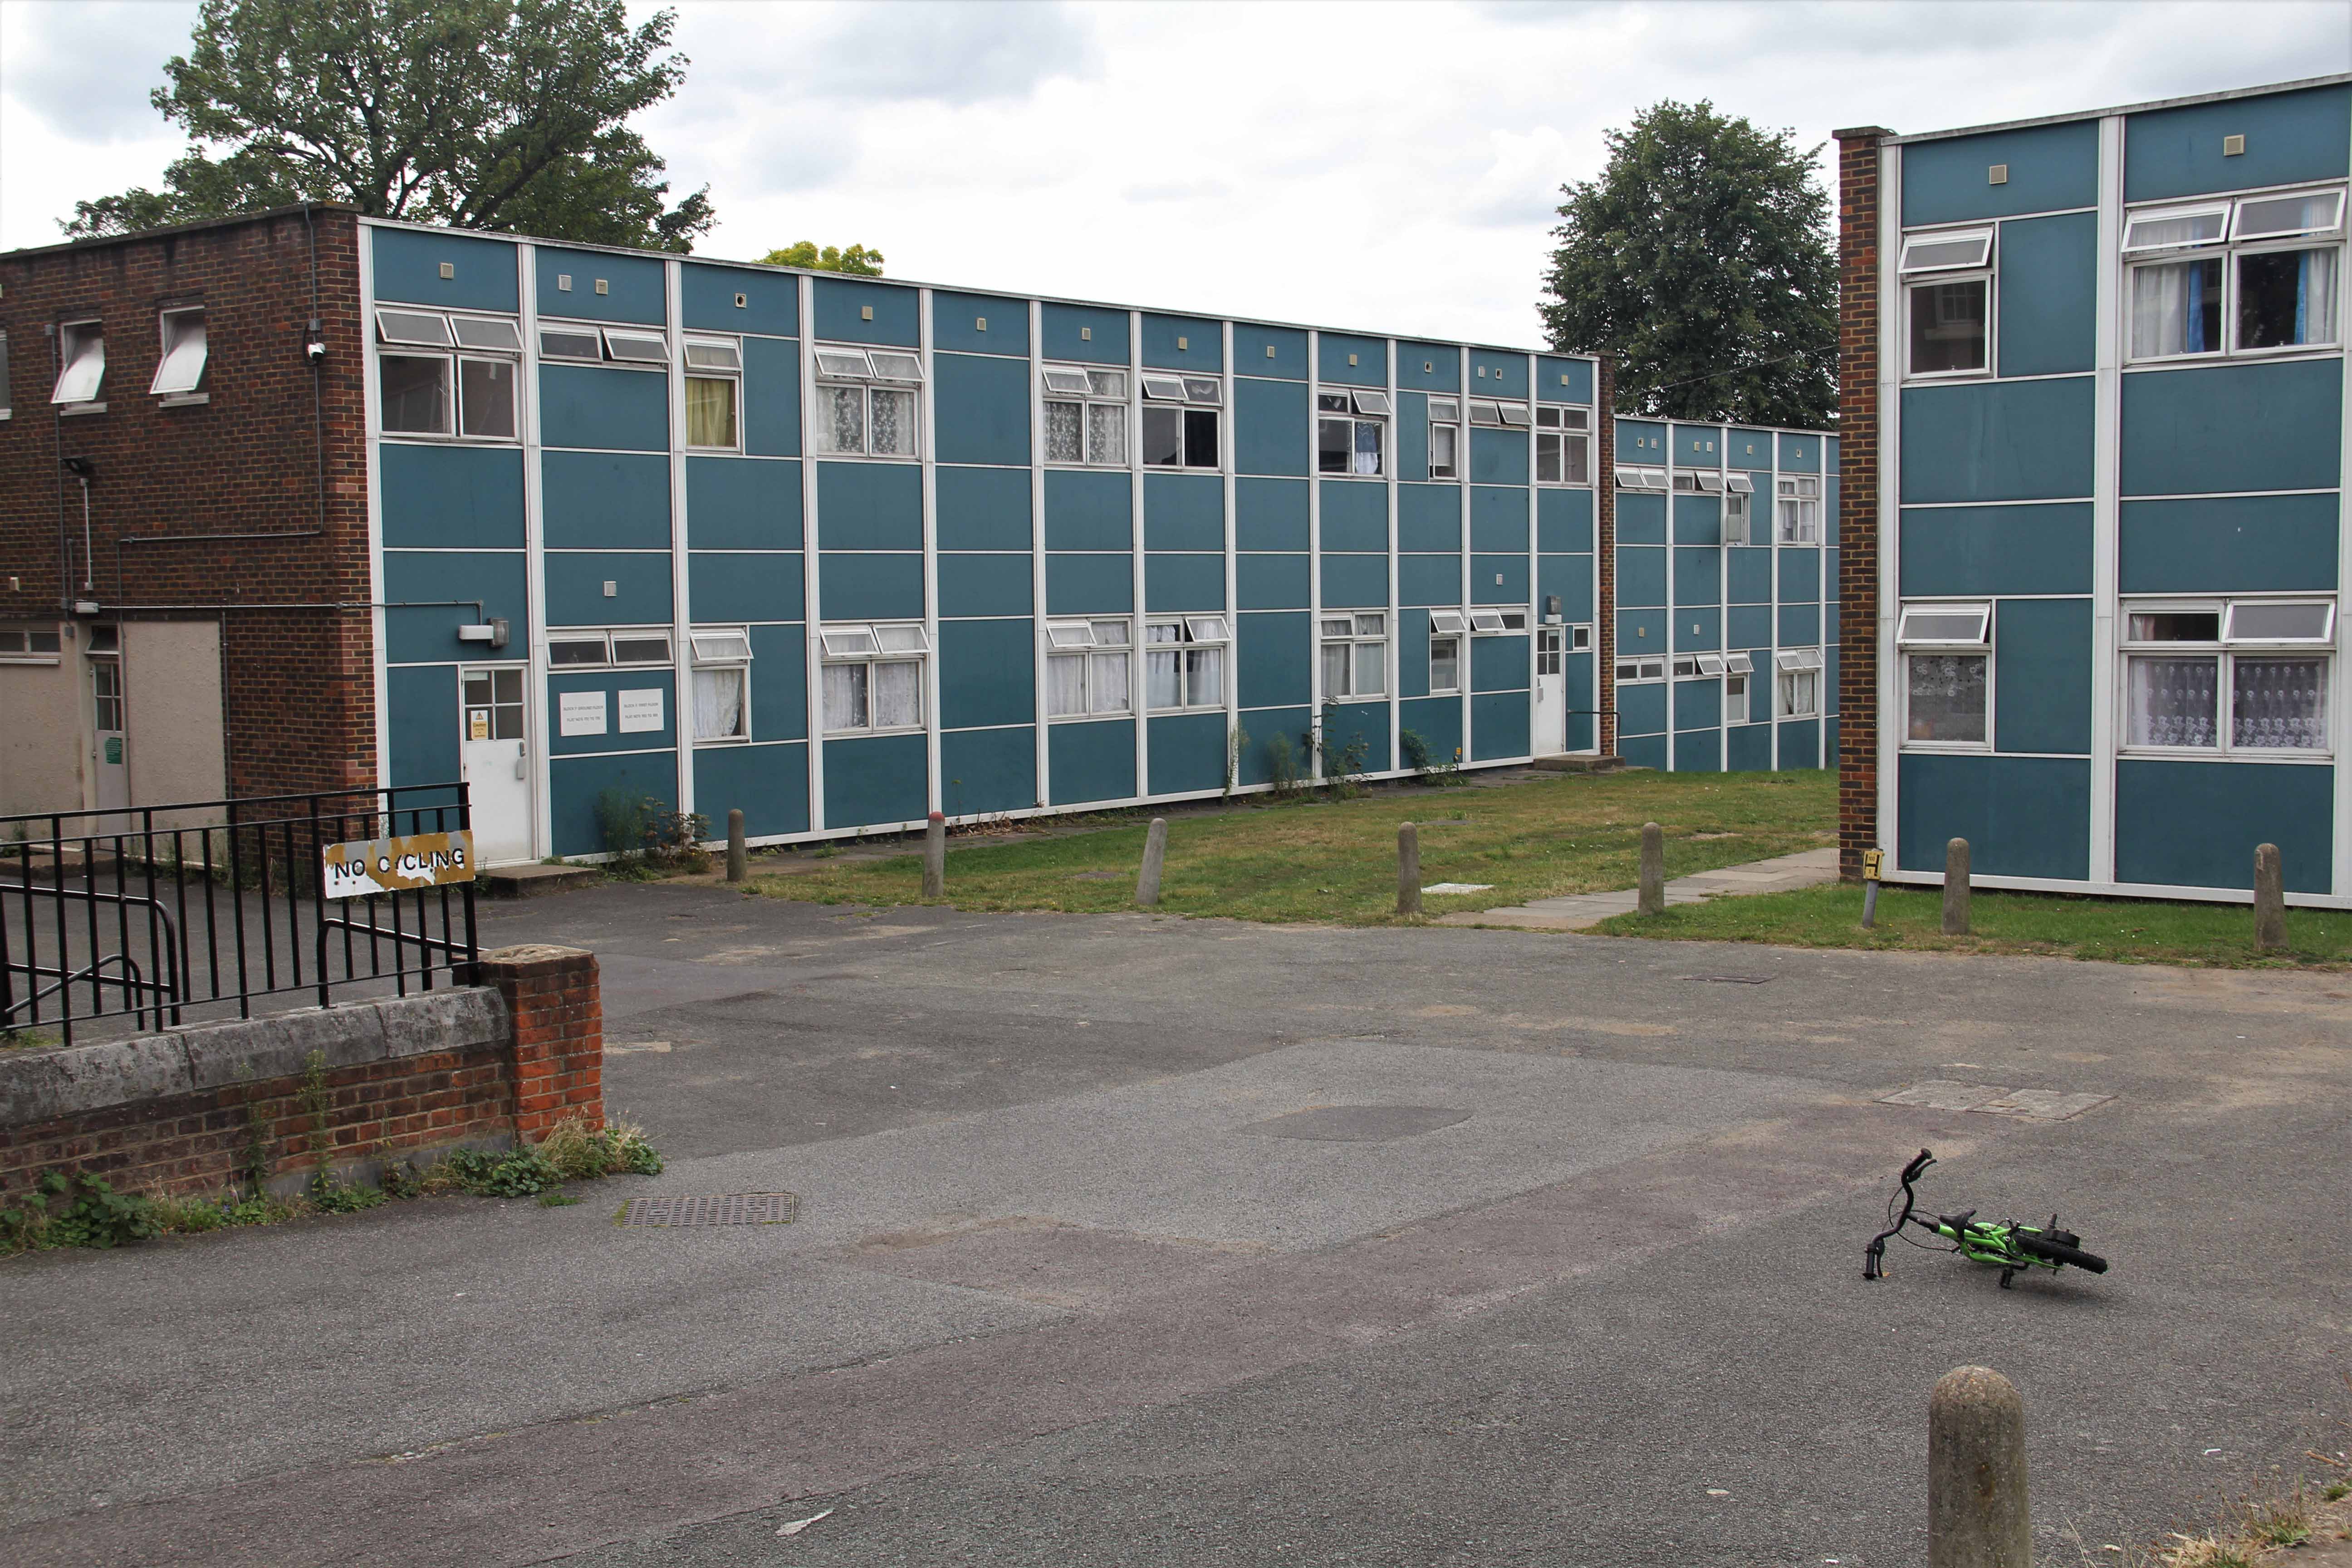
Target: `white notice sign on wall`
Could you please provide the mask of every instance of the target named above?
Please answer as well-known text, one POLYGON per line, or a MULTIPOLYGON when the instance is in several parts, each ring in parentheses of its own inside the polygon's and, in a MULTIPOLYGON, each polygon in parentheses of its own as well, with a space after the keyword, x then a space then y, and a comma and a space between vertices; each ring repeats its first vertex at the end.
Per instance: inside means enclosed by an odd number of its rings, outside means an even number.
POLYGON ((660 731, 664 725, 664 689, 648 689, 622 690, 617 693, 619 716, 618 730, 624 733, 660 731))
POLYGON ((602 690, 590 691, 567 691, 559 694, 559 731, 563 737, 602 735, 607 732, 607 695, 602 690))

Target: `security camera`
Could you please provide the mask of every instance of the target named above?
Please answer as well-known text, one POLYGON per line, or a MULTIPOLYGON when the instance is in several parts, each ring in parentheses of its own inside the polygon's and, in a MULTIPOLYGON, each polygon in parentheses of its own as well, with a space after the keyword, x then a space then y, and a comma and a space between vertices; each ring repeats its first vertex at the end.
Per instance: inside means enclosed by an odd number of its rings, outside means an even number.
POLYGON ((306 343, 305 352, 312 361, 322 360, 326 353, 326 346, 321 340, 312 339, 306 343))

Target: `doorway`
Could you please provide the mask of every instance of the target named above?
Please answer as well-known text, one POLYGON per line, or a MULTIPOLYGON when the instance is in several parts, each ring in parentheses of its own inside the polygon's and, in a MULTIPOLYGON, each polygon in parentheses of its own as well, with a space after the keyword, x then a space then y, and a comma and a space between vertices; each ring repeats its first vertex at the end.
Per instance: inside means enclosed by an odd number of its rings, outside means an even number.
POLYGON ((533 859, 533 796, 524 698, 525 670, 519 667, 461 669, 461 773, 468 789, 476 860, 482 865, 508 864, 533 859))
POLYGON ((94 792, 93 806, 101 811, 119 811, 129 805, 126 726, 126 700, 115 627, 92 627, 90 637, 92 655, 89 659, 93 736, 92 748, 94 792))
POLYGON ((1567 752, 1566 720, 1567 710, 1562 626, 1547 625, 1537 627, 1535 638, 1535 675, 1532 754, 1538 756, 1558 755, 1567 752))

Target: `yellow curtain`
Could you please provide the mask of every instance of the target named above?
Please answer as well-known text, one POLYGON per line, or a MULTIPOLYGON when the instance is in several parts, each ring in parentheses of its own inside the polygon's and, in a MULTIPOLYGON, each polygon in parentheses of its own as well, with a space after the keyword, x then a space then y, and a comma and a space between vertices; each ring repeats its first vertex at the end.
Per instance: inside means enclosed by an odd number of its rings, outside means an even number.
POLYGON ((687 396, 688 442, 690 447, 730 447, 736 446, 736 383, 730 378, 688 377, 686 385, 687 396))

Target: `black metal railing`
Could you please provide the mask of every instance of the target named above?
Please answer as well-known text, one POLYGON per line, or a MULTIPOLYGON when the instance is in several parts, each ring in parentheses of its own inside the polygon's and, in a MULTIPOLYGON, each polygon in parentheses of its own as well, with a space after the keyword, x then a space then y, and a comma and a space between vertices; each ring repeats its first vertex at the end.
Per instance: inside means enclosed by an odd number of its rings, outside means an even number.
POLYGON ((304 992, 326 1006, 339 989, 387 985, 395 993, 467 980, 478 957, 475 889, 471 882, 330 900, 322 868, 328 845, 469 828, 467 786, 459 783, 0 817, 0 1034, 56 1029, 71 1045, 77 1024, 124 1018, 139 1028, 161 1028, 211 1016, 252 1016, 257 998, 304 992))

